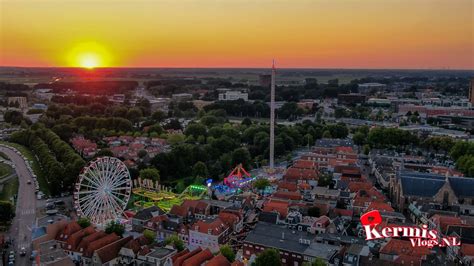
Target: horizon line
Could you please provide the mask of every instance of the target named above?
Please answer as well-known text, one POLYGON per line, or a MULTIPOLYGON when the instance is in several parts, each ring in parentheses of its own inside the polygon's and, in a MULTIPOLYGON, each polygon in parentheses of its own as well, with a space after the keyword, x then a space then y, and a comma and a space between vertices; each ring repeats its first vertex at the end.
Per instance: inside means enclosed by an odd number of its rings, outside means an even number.
MULTIPOLYGON (((100 67, 96 67, 92 69, 88 69, 83 67, 75 66, 0 66, 0 68, 25 68, 48 69, 78 69, 92 71, 96 70, 109 69, 271 69, 271 66, 267 67, 238 67, 226 66, 204 67, 178 66, 180 67, 170 66, 169 67, 163 66, 120 66, 100 67)), ((383 68, 376 68, 354 67, 281 67, 277 69, 284 70, 340 70, 426 70, 435 71, 439 70, 448 71, 474 71, 474 68, 407 68, 393 68, 389 67, 383 68)))

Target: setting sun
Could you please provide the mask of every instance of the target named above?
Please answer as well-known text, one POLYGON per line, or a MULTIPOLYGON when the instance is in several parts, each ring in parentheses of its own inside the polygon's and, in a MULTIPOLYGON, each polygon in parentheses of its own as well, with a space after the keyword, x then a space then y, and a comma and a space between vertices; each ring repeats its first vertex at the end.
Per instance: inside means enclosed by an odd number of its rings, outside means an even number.
POLYGON ((78 65, 81 67, 90 69, 95 68, 101 66, 99 56, 95 54, 82 54, 84 55, 80 55, 78 59, 78 65))
POLYGON ((76 45, 70 50, 67 56, 68 65, 74 67, 80 67, 84 68, 91 69, 99 67, 107 67, 111 65, 110 58, 110 53, 101 45, 95 42, 84 42, 76 45))

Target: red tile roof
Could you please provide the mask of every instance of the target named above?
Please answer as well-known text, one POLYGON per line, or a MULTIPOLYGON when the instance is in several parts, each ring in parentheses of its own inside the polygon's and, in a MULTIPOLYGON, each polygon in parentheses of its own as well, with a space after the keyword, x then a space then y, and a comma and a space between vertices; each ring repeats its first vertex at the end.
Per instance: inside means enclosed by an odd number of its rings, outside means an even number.
POLYGON ((330 209, 330 207, 328 203, 315 203, 314 206, 318 208, 320 213, 320 215, 327 215, 330 209))
POLYGON ((213 259, 213 255, 209 249, 206 249, 188 258, 183 262, 182 266, 195 266, 200 265, 206 261, 211 259, 212 257, 213 259))
POLYGON ((463 256, 474 256, 474 244, 470 244, 465 243, 461 244, 461 247, 460 251, 463 256))
POLYGON ((177 258, 178 258, 185 255, 185 254, 189 253, 189 250, 187 249, 185 249, 177 253, 175 253, 171 258, 173 263, 174 262, 175 262, 177 258))
POLYGON ((421 265, 421 259, 420 257, 407 255, 401 254, 396 258, 394 262, 398 264, 405 265, 410 265, 412 266, 421 265))
POLYGON ((182 266, 183 262, 187 259, 202 251, 202 250, 200 247, 190 252, 187 252, 183 254, 183 255, 176 258, 174 262, 173 260, 173 266, 182 266))
POLYGON ((302 198, 302 197, 301 193, 297 191, 293 192, 289 191, 277 191, 271 196, 274 198, 284 199, 291 200, 301 200, 302 198))
POLYGON ((227 258, 220 254, 209 260, 206 264, 205 262, 205 266, 229 266, 231 265, 227 258))
POLYGON ((63 241, 67 240, 67 238, 76 232, 80 231, 82 229, 80 225, 75 221, 70 221, 72 222, 68 223, 59 235, 58 240, 62 240, 63 241))
POLYGON ((377 202, 373 201, 373 203, 372 201, 366 211, 367 212, 372 210, 376 210, 383 211, 393 212, 394 210, 390 205, 384 202, 377 202))
POLYGON ((426 247, 413 247, 410 241, 402 240, 393 238, 389 240, 389 241, 386 245, 381 248, 380 253, 384 254, 399 255, 405 255, 419 257, 425 256, 429 254, 430 254, 430 249, 426 247))
POLYGON ((133 251, 133 253, 137 254, 141 247, 140 243, 135 239, 134 239, 130 241, 124 245, 124 249, 125 248, 129 249, 133 251))
POLYGON ((285 201, 281 201, 273 199, 272 199, 268 201, 267 201, 264 206, 263 211, 268 212, 278 212, 283 218, 287 216, 288 212, 289 203, 285 201))
POLYGON ((72 146, 76 149, 76 150, 81 151, 87 148, 94 149, 98 148, 97 147, 97 144, 87 139, 85 139, 82 137, 78 137, 71 139, 72 146))
POLYGON ((318 164, 315 162, 311 160, 300 160, 302 159, 298 160, 293 163, 293 167, 297 168, 312 169, 317 169, 318 164))
POLYGON ((358 191, 355 197, 354 197, 352 205, 355 207, 368 207, 370 203, 374 202, 378 202, 383 203, 387 200, 385 196, 379 191, 373 187, 372 186, 370 190, 366 190, 362 189, 358 191))
POLYGON ((95 231, 95 229, 91 226, 88 227, 77 232, 71 235, 66 241, 66 245, 65 249, 70 250, 76 250, 82 239, 89 235, 94 233, 95 231))
POLYGON ((143 256, 144 255, 145 255, 151 252, 151 249, 147 246, 142 246, 139 251, 138 254, 143 256))
POLYGON ((206 210, 209 205, 208 203, 201 201, 199 201, 196 206, 194 212, 197 213, 201 214, 205 214, 206 210))
POLYGON ((120 251, 120 250, 124 245, 133 240, 133 236, 128 236, 128 237, 120 239, 101 248, 95 251, 96 253, 99 257, 102 264, 108 262, 117 257, 120 251))
POLYGON ((134 217, 136 213, 135 212, 130 210, 126 210, 125 212, 124 210, 124 214, 127 218, 131 218, 134 217))
POLYGON ((170 211, 170 213, 181 217, 186 217, 188 216, 188 212, 195 213, 199 213, 204 214, 208 206, 209 206, 208 203, 198 200, 185 200, 180 206, 176 205, 174 205, 170 211))
POLYGON ((240 221, 241 217, 236 213, 227 212, 221 211, 218 216, 219 219, 221 220, 230 227, 232 227, 240 221))
POLYGON ((286 180, 316 180, 318 179, 318 175, 315 169, 306 169, 291 167, 289 168, 288 168, 284 176, 285 181, 286 180))
POLYGON ((343 174, 341 175, 361 175, 361 171, 360 168, 356 167, 346 166, 348 167, 343 168, 341 173, 343 174))
POLYGON ((368 182, 350 182, 348 187, 350 192, 353 193, 357 192, 360 190, 369 190, 374 186, 370 183, 368 182))
POLYGON ((335 147, 335 152, 338 153, 355 153, 352 147, 346 146, 337 146, 339 147, 335 147))
POLYGON ((330 219, 326 216, 322 215, 324 216, 321 216, 315 220, 314 225, 320 224, 322 228, 323 227, 327 227, 330 223, 330 219))
POLYGON ((177 205, 173 205, 169 213, 180 217, 187 217, 188 215, 188 209, 184 206, 177 205))
POLYGON ((292 192, 297 191, 298 187, 299 186, 295 183, 291 183, 283 181, 282 181, 278 183, 278 190, 281 190, 294 191, 292 192))
POLYGON ((83 254, 84 257, 92 257, 94 251, 103 247, 117 240, 121 238, 120 237, 114 233, 108 235, 98 239, 90 243, 87 247, 87 248, 83 254))
POLYGON ((96 231, 98 232, 93 232, 93 233, 85 237, 83 237, 76 249, 72 249, 74 250, 78 250, 76 251, 83 252, 90 244, 90 243, 103 237, 107 235, 105 232, 101 231, 96 231), (81 249, 82 247, 82 251, 81 249))
POLYGON ((353 210, 343 209, 335 208, 334 210, 333 208, 333 213, 338 216, 343 216, 352 217, 353 215, 353 210))
POLYGON ((219 235, 229 228, 230 227, 219 218, 217 218, 212 221, 208 221, 200 220, 196 222, 191 226, 191 230, 198 231, 205 234, 219 235))
POLYGON ((442 232, 444 233, 447 231, 448 225, 463 225, 465 224, 460 217, 449 216, 437 214, 434 214, 430 219, 437 225, 438 225, 442 232))
POLYGON ((307 183, 300 183, 299 185, 298 183, 298 188, 301 190, 307 190, 311 189, 311 186, 307 183))

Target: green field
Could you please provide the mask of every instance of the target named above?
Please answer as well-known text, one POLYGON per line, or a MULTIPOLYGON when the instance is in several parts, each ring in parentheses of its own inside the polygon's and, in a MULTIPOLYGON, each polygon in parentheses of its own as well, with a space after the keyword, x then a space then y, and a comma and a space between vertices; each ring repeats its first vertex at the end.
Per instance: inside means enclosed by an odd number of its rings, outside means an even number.
POLYGON ((0 152, 0 159, 9 160, 9 158, 2 152, 0 152))
POLYGON ((12 196, 17 194, 19 185, 18 178, 15 176, 16 177, 12 178, 5 183, 4 183, 2 188, 0 192, 0 200, 6 201, 10 201, 10 200, 12 196))
POLYGON ((40 189, 45 195, 50 195, 49 189, 46 178, 40 167, 39 163, 33 153, 27 148, 21 145, 14 143, 2 141, 0 141, 0 143, 10 146, 17 149, 19 151, 26 157, 28 161, 29 161, 34 173, 36 174, 40 189))
POLYGON ((2 163, 0 163, 0 179, 9 175, 14 171, 11 170, 13 170, 9 165, 2 163))

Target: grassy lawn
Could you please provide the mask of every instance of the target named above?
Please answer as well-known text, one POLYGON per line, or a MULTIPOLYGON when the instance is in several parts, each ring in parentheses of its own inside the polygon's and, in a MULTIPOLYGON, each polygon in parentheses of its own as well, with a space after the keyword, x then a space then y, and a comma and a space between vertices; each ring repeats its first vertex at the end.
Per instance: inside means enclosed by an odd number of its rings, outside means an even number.
POLYGON ((0 152, 0 159, 8 160, 8 157, 2 152, 0 152))
POLYGON ((14 195, 18 193, 19 182, 17 177, 15 177, 3 184, 3 188, 0 192, 0 200, 5 201, 10 201, 10 198, 14 195))
POLYGON ((14 171, 11 170, 13 170, 9 165, 2 163, 0 163, 0 179, 9 175, 14 171))
POLYGON ((33 153, 27 148, 21 145, 14 143, 2 141, 0 141, 0 143, 10 146, 17 149, 19 151, 29 160, 34 173, 36 174, 40 189, 45 195, 50 195, 49 188, 46 179, 46 177, 41 168, 38 161, 37 160, 33 153))

